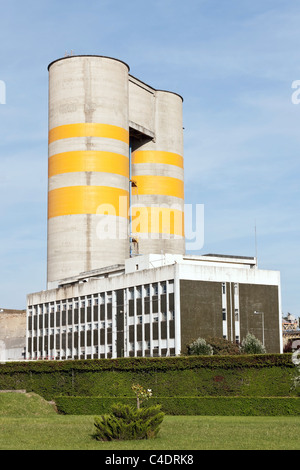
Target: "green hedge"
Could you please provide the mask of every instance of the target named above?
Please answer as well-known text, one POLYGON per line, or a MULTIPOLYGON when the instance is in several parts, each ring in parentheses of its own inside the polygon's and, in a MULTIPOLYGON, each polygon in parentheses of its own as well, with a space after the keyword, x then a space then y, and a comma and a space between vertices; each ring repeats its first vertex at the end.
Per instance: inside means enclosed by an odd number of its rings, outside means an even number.
POLYGON ((248 368, 266 368, 275 366, 291 368, 295 367, 292 361, 292 354, 286 353, 284 354, 266 354, 222 356, 221 355, 211 356, 187 356, 165 357, 152 358, 140 357, 129 358, 107 359, 74 360, 56 361, 34 361, 16 362, 0 363, 0 374, 23 373, 48 373, 59 372, 82 371, 155 371, 163 371, 207 368, 212 369, 220 368, 225 369, 248 368))
MULTIPOLYGON (((162 405, 162 411, 169 415, 187 415, 228 416, 272 416, 287 415, 300 416, 300 398, 256 397, 247 398, 235 397, 161 397, 159 398, 152 398, 141 405, 144 406, 152 406, 158 404, 162 405)), ((71 415, 99 415, 111 412, 112 403, 121 403, 136 406, 136 399, 125 397, 69 397, 61 396, 55 398, 56 405, 60 413, 71 415)))
POLYGON ((86 396, 135 397, 130 387, 137 382, 146 388, 151 388, 156 397, 216 396, 267 397, 276 397, 297 396, 300 390, 291 390, 293 378, 298 374, 297 368, 293 365, 291 354, 264 355, 212 356, 198 356, 158 358, 132 358, 62 361, 34 361, 0 364, 0 390, 15 389, 25 389, 37 393, 47 400, 51 400, 56 396, 86 396))

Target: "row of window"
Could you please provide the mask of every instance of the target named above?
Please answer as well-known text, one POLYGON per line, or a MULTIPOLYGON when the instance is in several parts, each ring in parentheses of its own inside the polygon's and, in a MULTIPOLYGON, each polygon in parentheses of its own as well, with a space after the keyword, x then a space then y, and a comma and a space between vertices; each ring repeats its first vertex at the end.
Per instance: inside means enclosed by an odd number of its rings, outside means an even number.
MULTIPOLYGON (((91 352, 85 350, 79 351, 77 347, 73 351, 67 350, 53 350, 47 351, 43 354, 39 351, 27 355, 27 360, 66 360, 89 359, 97 359, 112 358, 112 345, 108 345, 104 353, 101 349, 95 346, 91 352)), ((146 349, 136 348, 135 349, 133 345, 128 353, 128 357, 154 357, 175 356, 175 347, 165 348, 159 348, 159 346, 155 346, 151 349, 146 349)))
POLYGON ((113 343, 115 343, 119 353, 118 356, 124 356, 126 350, 126 355, 131 356, 133 351, 135 355, 155 355, 155 352, 166 348, 165 355, 170 355, 172 347, 174 349, 174 328, 169 327, 170 337, 162 327, 160 334, 153 324, 152 336, 150 339, 150 331, 145 328, 143 336, 141 330, 136 332, 129 330, 126 340, 123 336, 114 340, 112 333, 107 330, 100 335, 97 331, 85 331, 70 333, 63 333, 50 336, 29 337, 27 344, 28 358, 40 358, 45 359, 50 358, 61 358, 65 359, 77 356, 79 351, 84 355, 88 354, 92 351, 98 358, 103 357, 111 357, 110 355, 113 351, 113 343))
MULTIPOLYGON (((93 323, 85 323, 74 325, 70 325, 53 326, 49 328, 47 324, 43 329, 40 324, 37 330, 37 325, 34 321, 34 328, 31 328, 32 324, 32 320, 30 318, 29 321, 28 336, 32 336, 32 332, 35 333, 39 332, 39 335, 44 336, 51 335, 68 332, 69 333, 81 331, 98 330, 112 330, 112 321, 105 321, 93 323)), ((128 324, 131 327, 135 325, 150 325, 149 318, 141 316, 138 316, 136 322, 130 320, 128 324)), ((169 318, 166 314, 162 314, 160 319, 160 323, 163 324, 168 320, 174 322, 175 316, 174 312, 170 312, 169 318)), ((159 323, 159 316, 153 316, 152 320, 152 324, 156 324, 159 323)))
MULTIPOLYGON (((113 303, 113 296, 117 301, 117 291, 109 291, 102 293, 68 299, 61 301, 52 302, 44 304, 35 305, 28 308, 28 316, 41 313, 52 313, 56 312, 81 309, 87 307, 94 307, 113 303)), ((136 299, 148 298, 149 299, 153 296, 159 296, 168 293, 174 293, 174 281, 172 280, 149 284, 133 287, 126 289, 120 291, 127 294, 127 299, 128 301, 136 299)))
MULTIPOLYGON (((105 326, 105 321, 112 322, 113 308, 112 304, 100 305, 100 308, 93 308, 68 310, 46 313, 41 313, 38 315, 28 315, 28 327, 29 331, 45 328, 52 328, 60 326, 67 326, 83 324, 95 322, 100 322, 105 326)), ((174 294, 172 293, 166 298, 166 294, 162 294, 159 299, 156 295, 152 299, 148 298, 132 300, 129 300, 128 307, 128 314, 130 318, 137 316, 137 323, 143 323, 143 316, 148 316, 152 312, 152 321, 157 321, 161 313, 162 320, 166 320, 168 315, 172 319, 174 319, 174 294)), ((124 304, 120 304, 115 307, 117 317, 123 317, 126 309, 124 304)))

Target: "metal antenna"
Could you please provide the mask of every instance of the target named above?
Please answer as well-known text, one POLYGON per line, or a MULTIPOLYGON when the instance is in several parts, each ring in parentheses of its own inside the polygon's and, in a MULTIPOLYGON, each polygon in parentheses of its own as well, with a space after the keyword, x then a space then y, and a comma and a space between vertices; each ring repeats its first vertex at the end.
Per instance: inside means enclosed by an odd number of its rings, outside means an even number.
POLYGON ((258 267, 258 262, 257 247, 257 234, 256 223, 256 219, 255 222, 255 250, 256 264, 258 267))

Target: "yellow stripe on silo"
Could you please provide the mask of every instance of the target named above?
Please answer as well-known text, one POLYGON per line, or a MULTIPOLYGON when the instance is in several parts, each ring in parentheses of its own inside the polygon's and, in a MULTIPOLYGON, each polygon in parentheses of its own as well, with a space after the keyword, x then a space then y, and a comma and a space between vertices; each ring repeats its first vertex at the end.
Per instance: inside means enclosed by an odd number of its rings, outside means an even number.
POLYGON ((125 129, 114 125, 97 123, 78 123, 74 124, 68 124, 59 126, 54 128, 49 131, 49 144, 55 141, 68 138, 81 137, 101 137, 114 139, 122 141, 128 144, 129 142, 129 132, 125 129))
POLYGON ((132 157, 132 164, 149 163, 154 163, 174 165, 182 168, 184 167, 183 158, 181 155, 174 153, 170 152, 160 151, 144 150, 146 151, 137 151, 133 152, 132 157))
POLYGON ((184 236, 184 214, 181 210, 163 207, 137 207, 133 206, 131 210, 132 214, 132 221, 131 230, 133 234, 146 233, 151 233, 168 234, 180 236, 184 236))
POLYGON ((129 160, 127 157, 117 153, 101 151, 73 151, 71 152, 67 152, 56 154, 50 157, 49 156, 48 171, 48 175, 49 177, 60 174, 74 172, 103 172, 116 174, 129 177, 129 160))
POLYGON ((184 182, 181 180, 176 178, 156 175, 133 175, 133 182, 135 183, 135 187, 133 187, 132 192, 134 196, 151 194, 149 195, 160 195, 173 196, 179 198, 184 198, 184 182))
POLYGON ((72 186, 55 189, 48 192, 48 217, 49 219, 53 217, 78 214, 105 214, 128 218, 128 191, 117 188, 102 186, 72 186))

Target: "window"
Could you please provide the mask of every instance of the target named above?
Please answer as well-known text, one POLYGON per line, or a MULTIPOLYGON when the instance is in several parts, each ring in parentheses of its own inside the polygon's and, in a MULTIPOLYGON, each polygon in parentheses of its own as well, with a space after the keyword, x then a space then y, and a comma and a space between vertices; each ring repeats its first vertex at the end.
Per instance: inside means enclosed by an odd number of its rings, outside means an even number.
POLYGON ((128 295, 128 299, 130 300, 134 299, 134 288, 132 287, 133 288, 129 288, 128 295))
POLYGON ((154 284, 153 285, 153 295, 158 295, 158 284, 156 283, 154 284))
POLYGON ((223 321, 226 321, 226 309, 224 308, 223 307, 222 312, 223 321))
POLYGON ((142 296, 142 288, 141 286, 137 286, 136 289, 136 296, 137 298, 141 298, 142 296))
POLYGON ((145 296, 148 297, 150 296, 150 285, 148 284, 144 286, 145 296))

